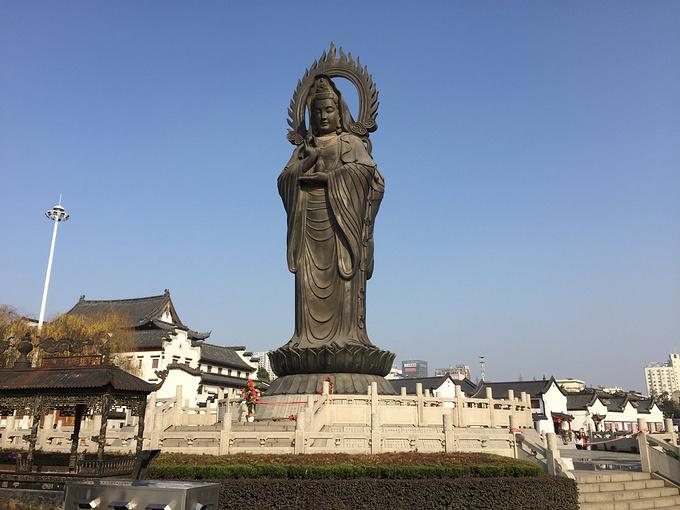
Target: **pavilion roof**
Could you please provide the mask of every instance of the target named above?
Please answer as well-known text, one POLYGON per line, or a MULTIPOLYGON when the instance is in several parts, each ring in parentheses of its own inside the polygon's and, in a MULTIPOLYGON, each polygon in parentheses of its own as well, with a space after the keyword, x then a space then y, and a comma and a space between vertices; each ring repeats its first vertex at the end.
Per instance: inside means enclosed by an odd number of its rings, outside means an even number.
POLYGON ((50 390, 64 391, 87 390, 101 392, 109 390, 124 392, 131 392, 148 394, 156 390, 156 385, 147 382, 115 366, 101 365, 97 366, 67 367, 13 368, 0 369, 0 394, 8 395, 17 392, 25 393, 31 391, 46 393, 50 390))

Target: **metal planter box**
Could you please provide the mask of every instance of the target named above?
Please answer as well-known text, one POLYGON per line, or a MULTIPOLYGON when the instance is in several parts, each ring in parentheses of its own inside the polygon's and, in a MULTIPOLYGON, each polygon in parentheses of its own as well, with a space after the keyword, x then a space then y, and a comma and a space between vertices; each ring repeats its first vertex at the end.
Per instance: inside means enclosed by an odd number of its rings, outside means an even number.
POLYGON ((219 484, 195 482, 143 480, 136 481, 127 480, 101 480, 69 483, 66 485, 64 510, 218 510, 218 504, 219 484))

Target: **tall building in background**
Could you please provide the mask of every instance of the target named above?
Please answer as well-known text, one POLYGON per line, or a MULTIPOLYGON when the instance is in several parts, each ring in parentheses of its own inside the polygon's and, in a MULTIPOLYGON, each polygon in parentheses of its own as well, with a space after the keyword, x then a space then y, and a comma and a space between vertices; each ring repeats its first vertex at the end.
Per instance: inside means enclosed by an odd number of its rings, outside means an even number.
POLYGON ((427 361, 419 360, 406 360, 402 362, 402 378, 419 378, 428 376, 428 365, 427 361))
POLYGON ((665 392, 671 393, 680 390, 680 355, 672 352, 669 356, 668 362, 664 363, 651 363, 646 366, 644 370, 645 374, 645 380, 647 387, 647 391, 649 395, 659 395, 665 392))
POLYGON ((450 375, 454 379, 459 380, 463 380, 466 378, 470 379, 471 374, 469 366, 465 365, 459 364, 457 365, 451 365, 447 368, 441 368, 435 369, 435 377, 450 375))

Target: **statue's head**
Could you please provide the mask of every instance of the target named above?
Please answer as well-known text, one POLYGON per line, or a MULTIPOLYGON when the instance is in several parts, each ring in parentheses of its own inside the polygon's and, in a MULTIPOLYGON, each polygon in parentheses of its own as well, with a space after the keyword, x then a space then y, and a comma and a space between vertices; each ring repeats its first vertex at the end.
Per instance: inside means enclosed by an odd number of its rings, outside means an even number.
POLYGON ((310 89, 308 96, 307 103, 310 116, 310 122, 313 133, 317 136, 321 136, 333 133, 340 133, 348 130, 347 128, 352 119, 348 108, 342 97, 340 92, 330 78, 325 75, 319 75, 315 79, 313 84, 310 89))

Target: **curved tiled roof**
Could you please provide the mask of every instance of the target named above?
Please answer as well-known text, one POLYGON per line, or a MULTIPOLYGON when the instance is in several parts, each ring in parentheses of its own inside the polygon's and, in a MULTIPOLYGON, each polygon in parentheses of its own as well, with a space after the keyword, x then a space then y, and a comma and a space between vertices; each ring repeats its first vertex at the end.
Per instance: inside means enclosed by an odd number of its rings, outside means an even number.
POLYGON ((487 386, 491 388, 494 398, 507 398, 508 390, 513 389, 516 398, 520 397, 521 392, 525 392, 533 397, 536 397, 546 392, 550 387, 554 383, 561 393, 566 394, 566 392, 556 383, 553 377, 547 380, 527 381, 489 382, 481 381, 474 396, 476 398, 484 398, 487 386))
POLYGON ((254 371, 255 369, 243 361, 237 353, 232 348, 201 342, 195 342, 192 344, 199 346, 201 351, 200 358, 200 362, 210 363, 214 363, 250 372, 254 371))
POLYGON ((389 380, 389 382, 398 394, 400 392, 402 387, 405 387, 407 395, 412 395, 416 394, 416 384, 421 382, 423 391, 427 389, 431 391, 437 390, 448 378, 456 385, 460 386, 465 395, 469 397, 475 390, 475 385, 469 379, 459 380, 453 379, 448 373, 447 375, 431 377, 417 378, 411 378, 395 379, 389 380))
POLYGON ((169 291, 167 290, 161 295, 127 299, 111 300, 86 300, 83 295, 73 308, 67 312, 68 314, 79 315, 90 317, 100 317, 110 313, 114 313, 128 318, 130 327, 142 324, 154 319, 160 319, 166 305, 170 304, 170 310, 173 320, 175 326, 184 327, 175 310, 171 300, 169 291))
POLYGON ((59 390, 78 390, 83 389, 104 391, 109 389, 126 392, 149 393, 156 390, 156 386, 145 381, 115 366, 87 366, 75 368, 71 367, 11 369, 0 369, 0 393, 8 394, 17 391, 38 390, 42 393, 48 393, 50 389, 59 390))
POLYGON ((567 410, 584 410, 588 407, 594 404, 594 403, 598 397, 596 393, 591 391, 584 391, 586 392, 572 393, 567 393, 567 410))

